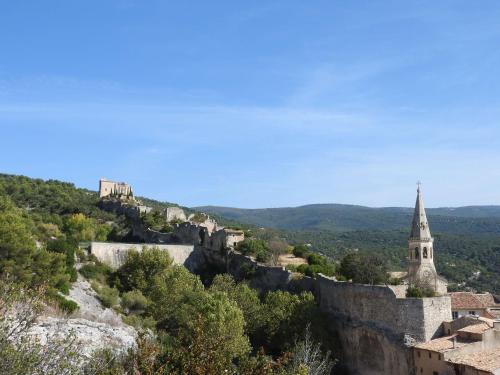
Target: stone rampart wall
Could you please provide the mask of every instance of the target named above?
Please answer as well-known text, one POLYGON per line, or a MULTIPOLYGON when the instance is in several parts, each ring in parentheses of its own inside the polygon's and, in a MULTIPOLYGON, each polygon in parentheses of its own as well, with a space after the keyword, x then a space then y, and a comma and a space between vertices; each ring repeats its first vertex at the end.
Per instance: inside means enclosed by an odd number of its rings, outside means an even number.
POLYGON ((187 265, 195 250, 193 245, 170 245, 148 244, 111 243, 101 242, 91 242, 90 249, 90 254, 93 254, 101 262, 115 269, 121 266, 126 259, 127 253, 133 250, 141 252, 145 246, 147 248, 156 247, 163 251, 166 251, 172 257, 174 264, 187 265))
POLYGON ((329 322, 330 330, 343 349, 341 353, 336 353, 347 368, 350 374, 361 375, 390 375, 413 374, 413 360, 409 346, 414 343, 427 341, 442 333, 442 322, 451 319, 451 301, 449 297, 424 298, 404 298, 404 286, 378 286, 354 284, 349 282, 341 282, 321 275, 316 278, 298 277, 281 267, 273 267, 259 264, 251 258, 233 251, 225 253, 205 249, 207 261, 216 264, 237 279, 248 279, 251 286, 262 291, 277 290, 286 290, 297 293, 305 291, 309 291, 313 293, 321 310, 330 317, 329 322))

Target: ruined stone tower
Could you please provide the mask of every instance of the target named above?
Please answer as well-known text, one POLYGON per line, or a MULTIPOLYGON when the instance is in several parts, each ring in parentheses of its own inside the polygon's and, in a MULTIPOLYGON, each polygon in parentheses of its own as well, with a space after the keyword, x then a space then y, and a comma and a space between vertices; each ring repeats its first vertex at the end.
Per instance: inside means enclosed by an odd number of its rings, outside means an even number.
POLYGON ((431 289, 439 294, 445 294, 447 291, 447 284, 446 280, 438 275, 434 263, 434 256, 433 239, 431 235, 420 188, 420 184, 417 190, 417 196, 409 241, 409 258, 408 281, 409 285, 418 287, 431 289))

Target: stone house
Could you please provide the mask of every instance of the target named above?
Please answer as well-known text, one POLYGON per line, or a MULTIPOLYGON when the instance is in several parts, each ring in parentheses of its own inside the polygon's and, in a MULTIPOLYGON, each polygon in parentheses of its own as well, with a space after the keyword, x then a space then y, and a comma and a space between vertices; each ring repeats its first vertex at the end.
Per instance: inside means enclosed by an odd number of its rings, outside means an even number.
POLYGON ((500 323, 487 318, 478 318, 464 317, 454 321, 444 322, 443 326, 446 336, 415 345, 413 351, 415 374, 430 375, 484 375, 489 374, 496 375, 500 374, 500 323))
POLYGON ((451 298, 452 308, 452 317, 455 319, 469 315, 493 319, 500 319, 500 301, 497 300, 494 295, 488 293, 480 294, 476 294, 469 292, 454 292, 449 294, 451 298))

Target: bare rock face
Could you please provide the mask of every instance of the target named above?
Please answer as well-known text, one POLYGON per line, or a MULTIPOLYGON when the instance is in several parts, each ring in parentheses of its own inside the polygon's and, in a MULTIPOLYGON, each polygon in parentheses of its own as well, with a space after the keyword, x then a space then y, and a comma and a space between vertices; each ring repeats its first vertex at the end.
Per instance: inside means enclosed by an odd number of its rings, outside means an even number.
POLYGON ((45 345, 50 341, 63 339, 69 337, 74 338, 75 342, 80 349, 80 354, 86 357, 90 357, 94 351, 101 349, 109 349, 118 352, 122 352, 135 346, 136 331, 133 328, 125 326, 114 327, 108 324, 104 323, 95 322, 80 318, 72 319, 49 317, 42 317, 37 322, 30 330, 30 334, 38 338, 40 344, 45 345))
POLYGON ((121 318, 114 310, 102 307, 95 292, 87 281, 80 276, 73 285, 67 298, 79 304, 79 310, 69 317, 49 313, 42 315, 30 329, 30 334, 36 337, 43 346, 51 340, 61 339, 70 336, 74 339, 84 356, 89 357, 95 351, 101 349, 109 349, 119 352, 123 352, 135 346, 137 332, 134 328, 124 324, 121 318))

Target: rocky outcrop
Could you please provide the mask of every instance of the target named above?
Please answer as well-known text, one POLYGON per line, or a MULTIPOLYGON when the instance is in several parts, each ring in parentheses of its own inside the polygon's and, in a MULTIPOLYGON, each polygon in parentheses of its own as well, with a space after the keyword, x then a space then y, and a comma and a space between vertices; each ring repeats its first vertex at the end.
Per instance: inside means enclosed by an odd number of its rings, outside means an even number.
POLYGON ((37 338, 41 345, 45 345, 52 340, 58 340, 70 337, 74 338, 79 349, 79 353, 86 357, 90 357, 94 351, 101 349, 109 349, 118 352, 123 352, 135 345, 136 332, 133 328, 125 326, 113 326, 109 324, 92 321, 80 318, 72 318, 42 317, 31 328, 29 334, 37 338))
POLYGON ((86 280, 79 276, 78 281, 73 284, 68 298, 78 303, 80 309, 75 313, 68 317, 52 313, 47 313, 39 317, 35 323, 30 329, 29 334, 36 338, 42 345, 46 345, 49 341, 73 337, 76 344, 80 349, 81 354, 89 358, 94 351, 104 348, 122 352, 134 346, 137 335, 136 329, 123 323, 121 318, 114 310, 102 307, 94 291, 86 280))

